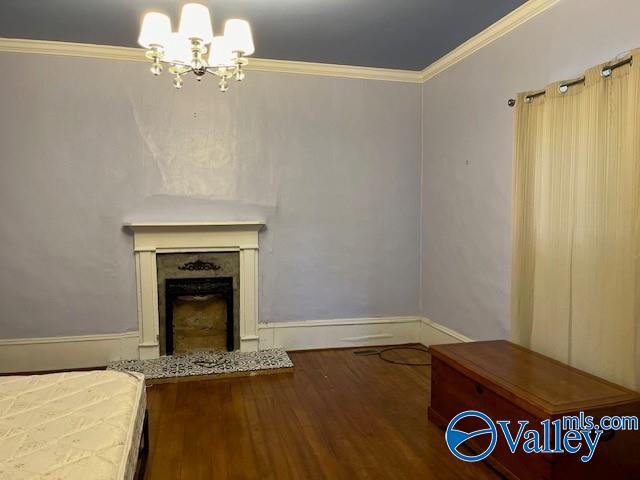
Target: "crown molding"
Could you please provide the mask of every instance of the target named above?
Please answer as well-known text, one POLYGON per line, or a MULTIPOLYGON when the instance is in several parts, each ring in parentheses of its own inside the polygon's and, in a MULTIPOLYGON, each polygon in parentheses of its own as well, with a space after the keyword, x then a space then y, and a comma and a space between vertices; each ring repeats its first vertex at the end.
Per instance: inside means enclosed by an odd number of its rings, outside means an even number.
MULTIPOLYGON (((459 62, 553 6, 561 0, 529 0, 524 4, 421 71, 416 71, 341 65, 306 62, 251 58, 247 70, 295 74, 414 83, 423 83, 459 62)), ((0 52, 44 54, 130 61, 147 62, 142 49, 137 48, 38 40, 22 39, 0 38, 0 52)))
POLYGON ((430 65, 420 72, 421 81, 425 82, 476 52, 480 49, 490 44, 533 18, 549 9, 561 0, 528 0, 528 1, 487 28, 462 44, 452 51, 430 65))
POLYGON ((283 73, 324 76, 374 80, 393 81, 409 83, 423 83, 421 72, 417 71, 353 66, 293 61, 289 61, 266 59, 251 59, 247 69, 258 71, 265 71, 283 73))
MULTIPOLYGON (((417 83, 422 83, 420 71, 414 71, 352 66, 292 61, 251 58, 246 70, 348 78, 417 83)), ((23 39, 0 38, 0 52, 59 55, 102 59, 147 62, 142 48, 136 48, 52 41, 23 39)))
POLYGON ((103 59, 148 62, 144 55, 142 49, 135 48, 88 44, 38 40, 5 38, 0 38, 0 52, 22 53, 35 54, 46 54, 64 56, 70 56, 103 59))

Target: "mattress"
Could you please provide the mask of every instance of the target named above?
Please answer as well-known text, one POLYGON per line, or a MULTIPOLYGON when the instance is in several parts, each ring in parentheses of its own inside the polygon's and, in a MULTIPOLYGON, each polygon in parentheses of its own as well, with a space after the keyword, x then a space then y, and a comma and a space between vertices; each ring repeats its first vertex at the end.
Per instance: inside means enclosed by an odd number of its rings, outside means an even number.
POLYGON ((39 479, 92 480, 130 480, 134 477, 146 403, 144 377, 139 374, 111 371, 89 371, 27 376, 14 376, 0 377, 0 480, 35 480, 39 479))

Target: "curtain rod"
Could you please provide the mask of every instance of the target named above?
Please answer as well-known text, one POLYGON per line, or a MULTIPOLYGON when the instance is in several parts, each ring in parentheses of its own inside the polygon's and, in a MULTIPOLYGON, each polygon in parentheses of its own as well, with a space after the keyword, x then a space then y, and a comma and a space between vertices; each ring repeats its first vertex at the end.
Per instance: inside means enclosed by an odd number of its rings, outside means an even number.
MULTIPOLYGON (((610 77, 613 71, 623 66, 633 63, 633 56, 626 59, 606 67, 603 67, 600 73, 602 77, 610 77)), ((582 76, 580 78, 560 84, 559 89, 560 93, 566 93, 570 87, 576 85, 584 83, 586 77, 582 76)), ((540 96, 545 95, 546 90, 542 90, 528 95, 524 98, 525 103, 531 103, 532 100, 540 96)), ((508 104, 511 107, 515 106, 517 100, 513 99, 509 99, 508 104)))

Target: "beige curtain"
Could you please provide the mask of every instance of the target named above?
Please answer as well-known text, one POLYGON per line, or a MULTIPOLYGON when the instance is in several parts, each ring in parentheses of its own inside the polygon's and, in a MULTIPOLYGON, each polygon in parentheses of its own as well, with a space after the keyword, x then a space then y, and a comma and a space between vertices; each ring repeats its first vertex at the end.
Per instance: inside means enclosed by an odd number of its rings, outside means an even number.
POLYGON ((544 95, 525 103, 525 94, 520 94, 517 103, 515 155, 514 169, 512 327, 514 341, 579 368, 635 389, 640 389, 640 281, 638 256, 640 252, 639 218, 640 204, 640 50, 634 50, 631 55, 637 61, 614 70, 609 78, 600 75, 603 64, 586 72, 584 83, 570 87, 566 93, 559 93, 559 83, 548 86, 544 95))

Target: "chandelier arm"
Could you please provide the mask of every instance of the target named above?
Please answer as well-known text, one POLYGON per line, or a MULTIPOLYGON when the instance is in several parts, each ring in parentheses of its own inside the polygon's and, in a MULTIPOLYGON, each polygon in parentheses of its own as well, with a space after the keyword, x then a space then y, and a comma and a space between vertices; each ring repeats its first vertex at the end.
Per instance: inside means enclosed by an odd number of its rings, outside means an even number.
POLYGON ((225 71, 224 73, 220 73, 219 68, 207 67, 206 71, 211 74, 219 78, 225 77, 230 78, 232 77, 236 70, 235 67, 234 69, 229 71, 225 71))
POLYGON ((186 73, 193 71, 193 67, 187 64, 181 64, 165 60, 160 60, 160 62, 166 65, 175 66, 186 68, 187 69, 183 72, 186 73))
POLYGON ((207 67, 206 70, 206 72, 213 75, 217 77, 220 77, 220 75, 217 71, 217 69, 214 70, 213 68, 209 67, 207 67))

